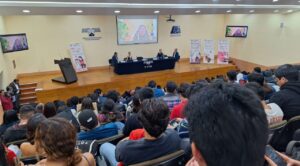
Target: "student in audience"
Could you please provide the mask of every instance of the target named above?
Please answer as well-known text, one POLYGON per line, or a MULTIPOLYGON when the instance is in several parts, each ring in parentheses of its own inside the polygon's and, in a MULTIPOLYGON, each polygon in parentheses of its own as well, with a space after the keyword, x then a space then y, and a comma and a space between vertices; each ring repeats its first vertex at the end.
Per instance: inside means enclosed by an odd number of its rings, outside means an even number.
POLYGON ((77 138, 79 140, 88 140, 101 139, 113 136, 118 134, 118 129, 115 123, 108 123, 100 125, 99 125, 97 117, 93 110, 89 109, 85 109, 81 111, 78 117, 80 124, 83 128, 86 131, 80 131, 82 132, 78 133, 77 138))
MULTIPOLYGON (((136 113, 132 113, 132 114, 127 120, 123 129, 123 134, 128 137, 131 131, 136 129, 143 128, 138 119, 138 113, 140 110, 140 106, 139 109, 135 109, 136 113)), ((141 103, 143 100, 152 98, 154 97, 154 93, 152 89, 147 87, 148 88, 143 88, 138 90, 136 93, 138 100, 141 103)))
POLYGON ((157 58, 160 59, 164 59, 164 52, 163 54, 162 49, 159 49, 159 52, 157 54, 157 58))
POLYGON ((177 48, 175 48, 173 52, 172 58, 173 57, 174 57, 176 62, 178 62, 180 60, 180 56, 177 48))
POLYGON ((45 104, 44 108, 44 112, 43 113, 46 118, 48 118, 52 117, 56 115, 56 107, 54 103, 53 102, 49 102, 45 104))
POLYGON ((190 127, 190 135, 192 146, 193 157, 186 166, 204 165, 215 166, 232 166, 236 165, 243 166, 262 166, 264 162, 265 147, 267 142, 268 134, 268 128, 266 116, 262 110, 263 108, 259 99, 254 93, 247 89, 238 85, 220 83, 216 83, 205 88, 190 98, 188 103, 185 108, 185 112, 187 116, 190 127))
POLYGON ((92 154, 88 153, 81 154, 80 150, 75 149, 76 141, 76 132, 74 127, 67 121, 63 119, 59 118, 51 118, 45 121, 40 124, 36 130, 35 140, 34 141, 36 145, 37 152, 40 154, 45 154, 47 158, 40 161, 36 164, 37 166, 48 165, 57 165, 76 166, 80 166, 84 165, 89 166, 95 166, 96 164, 94 158, 92 154))
POLYGON ((257 83, 263 88, 264 92, 265 100, 269 100, 271 96, 275 93, 275 89, 271 88, 273 87, 265 83, 264 77, 263 75, 256 72, 254 72, 248 75, 248 81, 251 82, 255 82, 257 83))
POLYGON ((281 108, 284 113, 284 119, 288 120, 293 117, 300 115, 300 104, 299 100, 300 96, 300 90, 299 73, 297 69, 293 66, 288 64, 277 67, 279 68, 275 70, 275 74, 277 83, 280 87, 280 91, 275 93, 270 99, 270 103, 275 103, 281 108))
POLYGON ((2 104, 2 105, 4 111, 8 110, 12 110, 13 108, 13 104, 10 96, 9 93, 4 91, 5 90, 0 90, 0 100, 2 104))
POLYGON ((80 127, 79 123, 76 118, 76 117, 73 113, 71 108, 70 107, 62 106, 60 107, 59 108, 59 109, 63 109, 54 117, 57 117, 65 119, 71 123, 72 123, 75 128, 77 132, 80 132, 80 127))
POLYGON ((177 134, 177 132, 171 129, 167 129, 169 121, 169 111, 168 106, 160 99, 154 99, 147 99, 142 102, 141 109, 139 113, 139 119, 144 129, 145 135, 144 139, 134 140, 125 140, 118 143, 116 147, 112 144, 108 143, 103 144, 100 148, 100 154, 104 156, 108 160, 111 165, 116 166, 117 162, 121 162, 125 165, 135 164, 141 162, 157 158, 174 152, 180 149, 180 145, 181 141, 177 134))
POLYGON ((2 136, 5 143, 6 143, 19 140, 26 139, 27 127, 28 120, 34 115, 35 111, 34 107, 33 107, 30 105, 25 105, 21 107, 19 113, 19 119, 20 119, 19 123, 16 124, 8 128, 2 136))
POLYGON ((172 81, 168 81, 166 85, 166 92, 165 96, 162 97, 162 100, 165 101, 168 106, 170 111, 172 111, 174 106, 178 105, 181 101, 179 96, 177 95, 176 91, 177 87, 176 83, 172 81))
POLYGON ((3 122, 0 127, 0 136, 10 127, 17 123, 19 119, 18 118, 17 111, 13 110, 7 110, 9 111, 5 111, 3 115, 3 122))
POLYGON ((12 151, 8 149, 7 148, 4 144, 3 140, 0 137, 0 165, 3 166, 15 166, 15 164, 14 159, 16 158, 16 154, 12 151))
POLYGON ((121 131, 124 127, 124 123, 123 123, 119 121, 124 119, 123 118, 120 112, 115 110, 115 104, 113 100, 109 99, 107 99, 104 104, 103 107, 98 116, 98 121, 99 119, 100 124, 104 124, 112 122, 113 123, 117 126, 119 131, 121 131), (120 117, 123 119, 118 119, 118 117, 120 117))
POLYGON ((116 52, 115 51, 112 57, 112 64, 110 65, 115 66, 118 62, 118 53, 116 52))
POLYGON ((44 111, 44 104, 42 103, 38 103, 35 108, 36 113, 42 113, 43 115, 44 111))
POLYGON ((106 97, 108 99, 112 99, 115 103, 116 105, 115 106, 117 111, 122 112, 120 113, 125 113, 126 111, 126 109, 124 105, 119 102, 120 96, 120 95, 117 91, 113 90, 111 90, 107 92, 106 97))
POLYGON ((130 116, 135 114, 139 111, 140 107, 140 103, 138 95, 135 93, 133 96, 132 100, 128 105, 126 112, 126 118, 127 120, 130 116))
POLYGON ((227 72, 227 76, 229 84, 230 83, 237 83, 237 74, 238 74, 235 70, 231 70, 227 72))
POLYGON ((269 125, 276 124, 281 122, 283 118, 283 113, 281 109, 276 103, 272 103, 266 104, 265 100, 264 99, 264 92, 262 87, 258 84, 254 82, 250 82, 245 85, 245 87, 251 90, 255 93, 257 94, 260 99, 267 116, 268 121, 269 125))
POLYGON ((40 123, 46 120, 47 119, 44 115, 40 113, 36 113, 28 120, 27 129, 27 141, 29 142, 25 142, 20 145, 20 149, 22 153, 22 156, 25 157, 33 156, 37 155, 36 148, 34 141, 35 133, 36 129, 40 123))
POLYGON ((253 72, 253 73, 262 74, 262 71, 260 67, 254 67, 253 72))
POLYGON ((164 91, 163 90, 156 87, 156 82, 153 80, 152 80, 148 82, 148 87, 152 88, 154 92, 154 97, 161 97, 165 95, 164 91))
POLYGON ((188 101, 187 98, 187 94, 186 92, 190 86, 188 83, 184 83, 180 84, 180 85, 178 89, 178 92, 180 95, 181 102, 173 108, 173 109, 170 116, 170 120, 177 118, 184 118, 183 113, 184 108, 188 101))

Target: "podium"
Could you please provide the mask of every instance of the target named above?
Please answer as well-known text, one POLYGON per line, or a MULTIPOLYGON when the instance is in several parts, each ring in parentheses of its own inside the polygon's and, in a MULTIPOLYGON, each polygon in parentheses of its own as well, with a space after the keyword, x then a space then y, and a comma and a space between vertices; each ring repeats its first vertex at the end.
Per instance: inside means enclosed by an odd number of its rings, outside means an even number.
POLYGON ((55 78, 52 79, 53 82, 57 82, 65 84, 70 84, 76 82, 77 82, 78 79, 76 73, 74 69, 70 58, 63 58, 65 59, 58 60, 54 60, 54 63, 59 65, 61 72, 63 75, 63 77, 59 77, 55 78))

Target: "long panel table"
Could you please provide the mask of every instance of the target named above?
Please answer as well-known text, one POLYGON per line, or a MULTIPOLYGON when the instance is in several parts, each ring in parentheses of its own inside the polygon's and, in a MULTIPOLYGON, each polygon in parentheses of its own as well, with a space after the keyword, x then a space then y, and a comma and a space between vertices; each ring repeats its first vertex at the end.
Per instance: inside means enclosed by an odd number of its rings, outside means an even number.
POLYGON ((175 65, 175 59, 172 57, 168 57, 164 59, 160 59, 152 58, 144 59, 140 61, 135 60, 131 62, 120 62, 116 64, 114 68, 114 72, 121 75, 124 74, 128 74, 139 73, 155 71, 170 69, 174 69, 175 65))

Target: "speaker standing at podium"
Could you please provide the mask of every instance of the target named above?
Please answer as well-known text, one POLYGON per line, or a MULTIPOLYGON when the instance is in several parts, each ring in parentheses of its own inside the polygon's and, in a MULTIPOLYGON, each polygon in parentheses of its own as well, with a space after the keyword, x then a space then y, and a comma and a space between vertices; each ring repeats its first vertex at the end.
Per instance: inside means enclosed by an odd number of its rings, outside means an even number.
POLYGON ((180 57, 179 53, 177 48, 175 48, 173 54, 172 58, 173 57, 174 57, 176 62, 179 61, 180 57))

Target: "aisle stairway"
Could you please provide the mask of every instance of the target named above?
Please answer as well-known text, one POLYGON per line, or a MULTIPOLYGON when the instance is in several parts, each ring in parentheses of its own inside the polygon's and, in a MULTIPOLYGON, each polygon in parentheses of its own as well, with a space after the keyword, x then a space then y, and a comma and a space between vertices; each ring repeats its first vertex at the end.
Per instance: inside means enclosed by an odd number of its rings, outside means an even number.
POLYGON ((20 104, 22 105, 32 103, 36 103, 37 101, 36 93, 37 83, 28 83, 24 84, 20 84, 20 93, 21 91, 20 98, 20 104))

